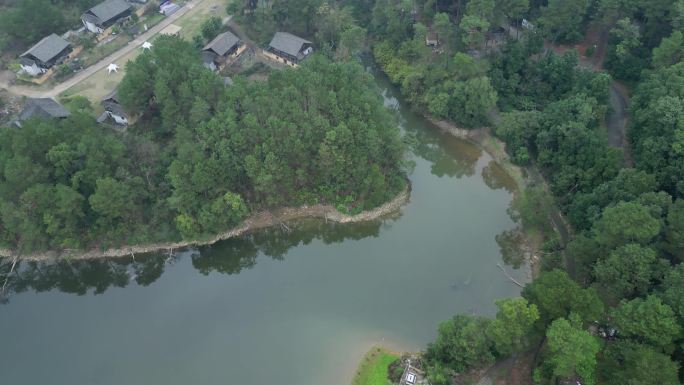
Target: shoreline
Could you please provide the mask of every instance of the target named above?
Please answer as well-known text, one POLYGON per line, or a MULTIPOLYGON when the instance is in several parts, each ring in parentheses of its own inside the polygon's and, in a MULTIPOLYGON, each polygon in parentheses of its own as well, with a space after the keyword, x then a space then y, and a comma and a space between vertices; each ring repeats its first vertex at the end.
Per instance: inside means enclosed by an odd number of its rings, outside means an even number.
POLYGON ((396 212, 410 201, 411 186, 408 182, 406 187, 391 200, 380 206, 354 215, 343 214, 330 205, 308 205, 276 209, 271 211, 267 210, 252 215, 237 226, 231 229, 204 240, 194 240, 129 246, 104 250, 81 250, 50 251, 20 255, 16 255, 11 249, 0 249, 0 258, 14 258, 19 261, 47 261, 65 258, 73 260, 87 260, 105 258, 117 258, 133 256, 136 254, 140 254, 198 246, 210 245, 225 240, 243 235, 253 231, 278 225, 288 221, 309 218, 316 218, 337 223, 351 223, 371 221, 396 212))
POLYGON ((506 172, 516 183, 517 188, 520 192, 529 184, 522 167, 513 164, 505 150, 506 143, 492 135, 490 127, 482 127, 470 130, 461 128, 451 122, 436 119, 429 115, 419 111, 419 114, 442 131, 452 136, 472 142, 484 150, 497 164, 503 168, 506 172))
MULTIPOLYGON (((527 168, 516 165, 511 162, 508 154, 505 149, 506 144, 491 133, 491 128, 487 127, 482 127, 470 130, 461 128, 451 122, 436 119, 425 113, 419 113, 426 119, 442 131, 452 136, 465 140, 470 141, 491 156, 494 161, 515 181, 516 189, 513 193, 513 200, 519 199, 520 195, 531 183, 531 173, 527 168)), ((541 264, 541 259, 539 255, 541 248, 541 241, 528 229, 520 223, 518 225, 525 239, 525 248, 528 254, 526 262, 529 266, 532 280, 536 279, 540 272, 541 264)), ((549 222, 549 226, 558 232, 553 222, 549 222)))

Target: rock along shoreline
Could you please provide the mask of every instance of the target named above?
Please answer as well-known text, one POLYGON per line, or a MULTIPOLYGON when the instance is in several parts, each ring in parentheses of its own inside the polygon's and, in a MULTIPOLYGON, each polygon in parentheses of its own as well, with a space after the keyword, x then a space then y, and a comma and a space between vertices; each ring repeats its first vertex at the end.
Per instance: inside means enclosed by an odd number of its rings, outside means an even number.
POLYGON ((47 261, 65 258, 72 260, 85 260, 103 258, 115 258, 126 257, 165 250, 181 249, 193 246, 211 245, 220 241, 240 236, 253 231, 279 225, 285 222, 299 219, 318 218, 337 223, 350 223, 372 221, 396 212, 410 200, 410 183, 406 188, 390 201, 374 209, 365 211, 355 215, 347 215, 339 212, 331 205, 305 205, 300 207, 286 208, 260 212, 249 217, 236 227, 205 240, 196 240, 129 246, 104 250, 93 249, 89 250, 76 250, 50 251, 20 255, 9 249, 0 249, 0 257, 11 258, 22 261, 47 261))

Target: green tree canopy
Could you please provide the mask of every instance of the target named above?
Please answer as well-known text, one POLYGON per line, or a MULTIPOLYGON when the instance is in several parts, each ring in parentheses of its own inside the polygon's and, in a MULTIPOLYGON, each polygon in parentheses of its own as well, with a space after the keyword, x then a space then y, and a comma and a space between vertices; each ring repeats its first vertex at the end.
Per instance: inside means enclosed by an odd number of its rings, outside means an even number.
POLYGON ((532 304, 536 305, 539 311, 541 324, 548 325, 555 319, 567 317, 572 313, 576 314, 584 321, 594 321, 599 319, 603 312, 603 305, 594 289, 583 289, 569 277, 566 272, 559 270, 554 270, 549 272, 544 272, 535 280, 523 289, 522 296, 532 304))
POLYGON ((668 349, 671 343, 681 335, 681 328, 678 323, 673 310, 654 295, 650 295, 644 299, 639 298, 628 301, 623 301, 618 308, 614 309, 611 313, 611 317, 616 328, 620 336, 638 342, 649 344, 657 348, 668 349))
POLYGON ((610 385, 649 385, 653 384, 666 385, 679 385, 678 370, 678 365, 667 356, 647 346, 631 342, 618 341, 610 344, 603 355, 600 367, 600 374, 601 382, 610 385))
POLYGON ((667 265, 667 261, 662 261, 657 258, 655 250, 635 244, 627 244, 611 252, 608 258, 598 261, 594 269, 594 273, 599 284, 614 298, 631 298, 647 294, 654 283, 662 274, 667 265))
POLYGON ((598 340, 588 332, 582 329, 580 320, 571 317, 569 322, 566 318, 556 319, 547 330, 547 349, 541 367, 535 371, 535 381, 539 383, 545 378, 556 384, 558 380, 570 380, 579 379, 582 384, 592 385, 596 383, 596 375, 597 357, 600 347, 598 340))
POLYGON ((636 202, 621 202, 613 206, 609 207, 604 210, 601 217, 595 224, 593 230, 595 234, 597 241, 608 248, 612 248, 629 243, 635 243, 645 245, 649 243, 660 233, 661 227, 660 221, 652 216, 647 207, 636 202))
POLYGON ((426 357, 429 362, 439 362, 458 372, 464 372, 471 369, 483 367, 494 361, 491 342, 483 331, 487 329, 492 321, 485 318, 462 315, 456 315, 450 320, 442 322, 439 326, 438 335, 435 341, 429 344, 426 353, 426 357))
POLYGON ((499 356, 507 356, 511 354, 523 351, 526 347, 534 324, 539 318, 539 313, 535 304, 530 304, 523 298, 515 298, 495 301, 498 308, 495 320, 490 324, 487 332, 490 337, 499 356))

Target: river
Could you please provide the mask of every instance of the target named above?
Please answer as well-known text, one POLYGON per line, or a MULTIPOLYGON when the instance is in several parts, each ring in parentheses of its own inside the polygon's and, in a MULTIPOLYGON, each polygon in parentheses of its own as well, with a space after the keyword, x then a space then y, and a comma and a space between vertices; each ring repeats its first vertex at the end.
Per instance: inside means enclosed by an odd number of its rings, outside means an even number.
MULTIPOLYGON (((348 385, 361 356, 375 343, 397 350, 421 350, 435 335, 438 323, 456 313, 494 314, 493 299, 519 295, 520 290, 496 266, 503 259, 494 236, 515 226, 506 212, 512 197, 513 181, 479 147, 446 135, 397 101, 395 92, 381 76, 378 81, 387 105, 396 111, 403 131, 411 137, 414 169, 410 176, 413 187, 411 201, 398 215, 371 223, 343 225, 314 220, 300 221, 283 228, 265 230, 210 246, 181 252, 173 256, 158 255, 123 259, 50 264, 22 263, 8 281, 8 294, 0 308, 0 327, 3 331, 0 353, 0 377, 5 384, 185 385, 189 384, 292 385, 348 385)), ((528 271, 506 268, 519 281, 529 281, 528 271)), ((0 261, 0 279, 9 271, 9 261, 0 261)))

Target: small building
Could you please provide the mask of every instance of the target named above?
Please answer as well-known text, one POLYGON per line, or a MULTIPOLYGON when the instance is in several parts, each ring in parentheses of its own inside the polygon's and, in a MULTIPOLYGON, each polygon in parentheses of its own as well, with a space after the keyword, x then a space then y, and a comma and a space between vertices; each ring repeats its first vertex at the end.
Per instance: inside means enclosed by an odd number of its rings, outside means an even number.
POLYGON ((105 0, 105 1, 91 8, 82 15, 81 18, 83 24, 87 30, 93 33, 102 33, 107 29, 123 18, 128 17, 132 11, 132 7, 126 0, 105 0))
POLYGON ((203 63, 205 67, 214 71, 220 70, 226 63, 229 58, 237 58, 244 50, 244 45, 239 38, 230 32, 225 32, 220 34, 208 44, 203 49, 202 53, 203 63))
POLYGON ((165 0, 160 2, 160 6, 159 8, 161 13, 167 17, 177 12, 181 7, 178 5, 168 0, 165 0))
POLYGON ((303 60, 313 52, 313 43, 309 41, 286 32, 277 32, 271 41, 265 55, 273 60, 281 62, 291 66, 296 66, 303 60))
POLYGON ((521 24, 523 28, 529 30, 533 30, 535 27, 532 23, 525 19, 522 19, 522 24, 521 24))
POLYGON ((426 35, 426 44, 427 46, 436 47, 439 45, 438 35, 434 31, 430 30, 429 29, 426 35))
POLYGON ((117 95, 117 90, 115 89, 107 95, 102 99, 101 104, 104 107, 105 111, 101 117, 98 121, 102 120, 103 121, 109 118, 117 124, 126 126, 129 122, 128 116, 120 102, 117 95))
POLYGON ((36 118, 39 119, 59 119, 68 117, 70 113, 66 108, 51 98, 30 98, 27 102, 23 109, 20 113, 15 124, 21 128, 21 122, 36 118))
POLYGON ((27 51, 20 55, 20 63, 22 70, 31 75, 36 76, 45 73, 55 65, 63 63, 71 51, 72 48, 69 42, 53 33, 41 40, 27 51))

